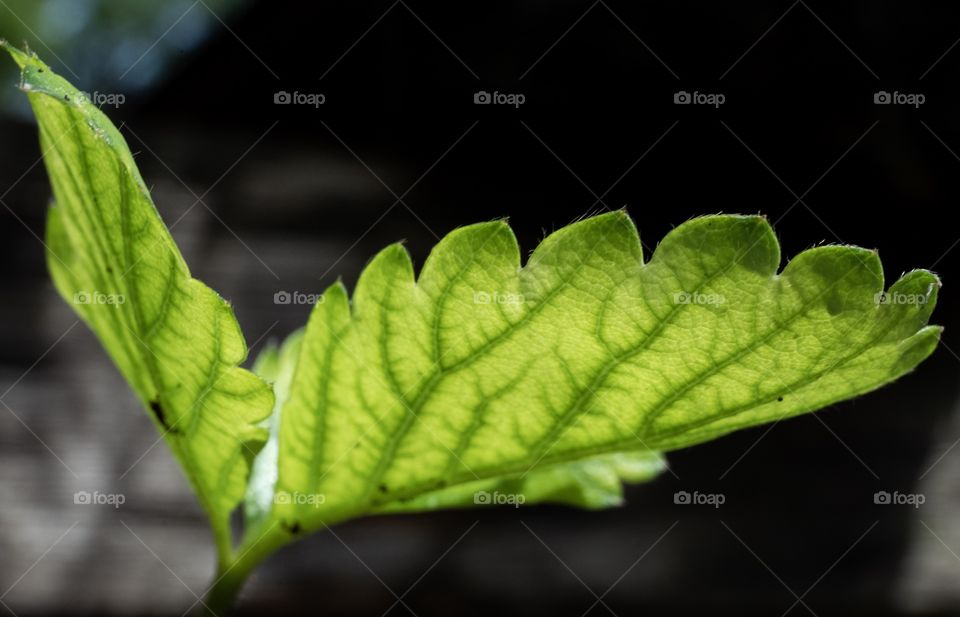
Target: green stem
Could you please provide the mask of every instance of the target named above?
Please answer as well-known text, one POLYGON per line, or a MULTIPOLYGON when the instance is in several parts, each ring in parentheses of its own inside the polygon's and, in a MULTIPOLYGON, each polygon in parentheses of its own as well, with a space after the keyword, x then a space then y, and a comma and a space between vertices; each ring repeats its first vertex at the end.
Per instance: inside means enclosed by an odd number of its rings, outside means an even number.
POLYGON ((221 561, 217 572, 217 577, 200 605, 198 614, 207 617, 223 617, 232 607, 244 584, 257 563, 253 561, 236 560, 227 562, 221 561))
POLYGON ((228 545, 226 551, 219 550, 218 567, 216 577, 199 606, 198 616, 211 617, 222 617, 229 612, 247 579, 255 568, 267 557, 287 542, 282 534, 272 533, 273 526, 252 541, 248 538, 235 553, 228 545))

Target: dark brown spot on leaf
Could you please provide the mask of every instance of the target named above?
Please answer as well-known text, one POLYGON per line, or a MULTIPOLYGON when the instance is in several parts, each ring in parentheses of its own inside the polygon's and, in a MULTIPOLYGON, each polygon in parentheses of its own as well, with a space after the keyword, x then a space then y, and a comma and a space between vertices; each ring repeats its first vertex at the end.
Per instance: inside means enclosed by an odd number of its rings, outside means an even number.
POLYGON ((154 399, 149 402, 149 406, 160 424, 169 432, 173 434, 180 434, 180 430, 169 424, 166 418, 165 412, 158 400, 154 399))

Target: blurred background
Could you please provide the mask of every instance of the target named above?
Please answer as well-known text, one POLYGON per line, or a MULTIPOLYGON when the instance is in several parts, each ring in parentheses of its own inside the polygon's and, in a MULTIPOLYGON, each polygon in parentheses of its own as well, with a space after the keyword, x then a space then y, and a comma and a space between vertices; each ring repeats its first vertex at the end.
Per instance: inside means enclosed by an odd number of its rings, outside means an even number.
MULTIPOLYGON (((857 2, 633 3, 620 0, 456 3, 259 0, 0 0, 0 36, 37 51, 54 69, 94 96, 125 134, 160 210, 197 276, 232 301, 254 354, 305 323, 310 306, 274 304, 277 292, 317 293, 340 276, 351 286, 368 258, 387 243, 403 238, 419 264, 439 237, 460 225, 508 215, 526 253, 547 233, 585 214, 627 207, 650 251, 670 228, 698 214, 764 212, 777 229, 785 258, 818 243, 851 243, 879 249, 889 282, 915 266, 938 271, 945 284, 933 321, 946 326, 943 345, 916 372, 873 394, 808 415, 669 455, 671 470, 649 485, 628 488, 625 506, 596 514, 551 506, 362 519, 283 550, 258 571, 245 590, 238 614, 420 615, 485 614, 615 615, 960 615, 960 364, 955 276, 960 256, 954 213, 960 200, 959 14, 948 2, 857 2), (677 491, 723 494, 721 507, 674 504, 677 491), (923 504, 875 504, 883 491, 923 504)), ((0 611, 12 614, 182 614, 207 587, 215 556, 203 515, 155 430, 91 334, 56 295, 46 275, 41 241, 49 190, 33 124, 11 61, 0 60, 0 260, 5 285, 0 314, 0 611), (125 495, 121 507, 74 505, 77 490, 125 495)))

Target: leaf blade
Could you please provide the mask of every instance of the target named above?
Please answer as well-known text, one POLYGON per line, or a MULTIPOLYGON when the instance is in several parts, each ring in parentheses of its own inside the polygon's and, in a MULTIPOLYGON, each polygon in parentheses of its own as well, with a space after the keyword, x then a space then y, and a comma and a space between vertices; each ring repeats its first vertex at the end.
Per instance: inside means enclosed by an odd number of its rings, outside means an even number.
POLYGON ((645 448, 649 452, 686 447, 742 428, 803 413, 870 390, 909 371, 935 348, 940 329, 926 326, 940 283, 933 274, 915 270, 896 283, 889 292, 914 294, 917 305, 876 303, 883 288, 882 268, 875 252, 851 247, 821 247, 801 253, 779 273, 779 243, 762 217, 718 216, 697 218, 673 230, 645 263, 633 223, 621 212, 577 222, 545 239, 522 268, 512 233, 503 221, 460 228, 438 243, 417 279, 408 255, 398 244, 382 251, 362 272, 352 305, 343 286, 335 286, 311 315, 303 341, 303 352, 281 426, 281 445, 314 438, 311 448, 281 448, 278 488, 288 493, 324 494, 324 504, 278 504, 274 517, 308 530, 366 513, 462 505, 466 495, 446 487, 513 480, 579 459, 645 448), (321 374, 326 385, 320 398, 314 385, 321 374))
POLYGON ((228 517, 245 492, 249 458, 267 435, 257 424, 269 415, 274 399, 269 385, 237 366, 245 360, 248 350, 230 305, 209 288, 193 278, 155 208, 122 135, 88 99, 36 57, 3 44, 22 70, 20 88, 27 93, 39 124, 41 144, 56 203, 48 212, 47 262, 58 291, 94 331, 161 431, 210 517, 222 557, 230 548, 228 517))

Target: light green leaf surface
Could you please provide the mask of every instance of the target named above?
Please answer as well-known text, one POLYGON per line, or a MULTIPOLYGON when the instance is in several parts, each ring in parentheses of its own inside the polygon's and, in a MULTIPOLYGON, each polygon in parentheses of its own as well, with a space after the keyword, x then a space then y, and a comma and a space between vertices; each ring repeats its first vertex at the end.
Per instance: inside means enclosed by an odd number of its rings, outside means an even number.
POLYGON ((253 372, 272 385, 275 397, 274 409, 271 415, 263 424, 270 434, 267 441, 253 463, 245 500, 245 518, 248 524, 256 525, 264 521, 271 512, 277 477, 277 464, 279 453, 279 431, 282 408, 287 400, 302 341, 303 330, 301 329, 288 336, 280 347, 272 345, 259 355, 253 368, 253 372))
POLYGON ((623 483, 634 484, 648 481, 659 475, 666 468, 663 456, 656 452, 641 451, 598 456, 567 463, 534 468, 522 477, 511 476, 489 480, 478 480, 428 492, 411 499, 389 502, 377 509, 376 513, 408 512, 452 508, 468 508, 486 506, 518 506, 542 503, 553 503, 589 509, 601 509, 623 505, 623 483))
POLYGON ((323 503, 288 500, 275 505, 273 517, 292 534, 368 513, 462 505, 477 491, 541 494, 526 481, 582 472, 585 458, 599 465, 622 452, 655 452, 688 446, 739 429, 807 412, 876 388, 909 371, 935 348, 941 329, 926 326, 940 283, 931 272, 913 271, 894 284, 891 297, 915 299, 913 303, 878 303, 884 285, 877 253, 850 246, 821 246, 798 255, 779 273, 779 245, 763 217, 712 216, 695 219, 673 230, 646 262, 632 221, 621 211, 577 222, 547 237, 521 268, 520 251, 508 225, 500 220, 454 230, 435 247, 416 279, 410 257, 400 245, 389 246, 372 260, 361 276, 351 303, 342 284, 331 286, 313 312, 303 338, 299 363, 281 419, 278 491, 285 495, 323 495, 323 503))
POLYGON ((171 236, 158 215, 125 142, 113 125, 86 97, 34 56, 4 45, 22 69, 21 89, 27 94, 39 123, 41 145, 56 201, 49 211, 46 236, 48 264, 58 291, 93 330, 157 424, 211 518, 222 556, 230 547, 228 516, 244 495, 251 459, 268 434, 259 423, 269 416, 274 401, 270 386, 237 365, 245 360, 247 348, 229 303, 192 277, 171 236))
MULTIPOLYGON (((662 456, 658 452, 641 451, 600 456, 532 471, 522 479, 512 478, 475 481, 427 493, 414 499, 386 504, 378 513, 406 512, 432 509, 506 505, 528 505, 536 503, 555 503, 591 509, 600 509, 620 505, 623 500, 623 483, 639 483, 652 479, 666 468, 662 456)), ((254 462, 246 498, 246 522, 255 529, 266 521, 274 501, 295 500, 295 495, 276 491, 280 420, 283 407, 288 399, 303 337, 303 329, 289 335, 281 347, 271 346, 259 355, 253 370, 259 376, 273 385, 276 398, 274 412, 266 425, 271 435, 254 462)), ((305 501, 317 504, 316 497, 305 501)))

